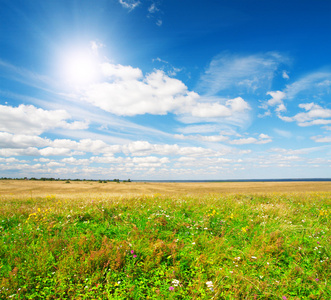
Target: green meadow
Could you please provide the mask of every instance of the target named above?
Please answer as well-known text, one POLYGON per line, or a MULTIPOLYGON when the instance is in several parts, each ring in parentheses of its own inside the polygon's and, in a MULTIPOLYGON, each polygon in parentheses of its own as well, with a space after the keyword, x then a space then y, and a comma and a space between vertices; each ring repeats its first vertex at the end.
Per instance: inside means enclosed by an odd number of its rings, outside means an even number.
POLYGON ((331 299, 331 192, 297 192, 293 193, 245 193, 190 195, 167 195, 161 194, 114 196, 110 194, 92 194, 32 196, 6 195, 0 196, 0 299, 331 299))

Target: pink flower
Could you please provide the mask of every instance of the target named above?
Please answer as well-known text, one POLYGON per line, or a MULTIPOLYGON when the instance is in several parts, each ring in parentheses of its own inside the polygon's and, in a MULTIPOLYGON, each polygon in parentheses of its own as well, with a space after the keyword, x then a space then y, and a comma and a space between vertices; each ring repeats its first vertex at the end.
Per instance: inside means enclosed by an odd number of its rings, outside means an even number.
POLYGON ((134 258, 138 257, 136 256, 138 255, 133 255, 134 258))
POLYGON ((132 253, 130 254, 134 254, 134 250, 129 251, 132 253))
POLYGON ((287 300, 287 297, 285 296, 282 297, 283 300, 287 300))
POLYGON ((173 285, 172 287, 171 285, 169 288, 170 291, 173 291, 174 289, 173 285))
POLYGON ((321 244, 319 243, 321 242, 317 241, 318 244, 321 244))
POLYGON ((319 280, 318 278, 315 279, 317 283, 319 280))

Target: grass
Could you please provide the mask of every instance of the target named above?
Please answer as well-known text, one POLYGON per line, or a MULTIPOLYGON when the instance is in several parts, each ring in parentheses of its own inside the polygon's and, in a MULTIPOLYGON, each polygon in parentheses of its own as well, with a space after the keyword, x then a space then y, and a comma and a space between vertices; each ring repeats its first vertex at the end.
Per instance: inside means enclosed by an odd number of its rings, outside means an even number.
POLYGON ((115 196, 104 194, 92 194, 33 196, 5 195, 0 198, 0 299, 331 299, 331 245, 331 192, 306 192, 302 193, 264 193, 185 195, 160 195, 115 196))

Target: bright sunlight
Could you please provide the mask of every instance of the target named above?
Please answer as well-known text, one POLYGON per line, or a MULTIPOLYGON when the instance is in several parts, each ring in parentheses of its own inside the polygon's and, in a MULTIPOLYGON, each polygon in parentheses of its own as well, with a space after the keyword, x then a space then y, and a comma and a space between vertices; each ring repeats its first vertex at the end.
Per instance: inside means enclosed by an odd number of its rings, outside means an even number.
POLYGON ((66 57, 62 60, 64 66, 63 68, 64 78, 66 82, 73 85, 78 86, 89 84, 94 82, 97 78, 98 71, 97 70, 98 62, 94 54, 90 51, 78 50, 77 49, 71 51, 64 56, 66 57))

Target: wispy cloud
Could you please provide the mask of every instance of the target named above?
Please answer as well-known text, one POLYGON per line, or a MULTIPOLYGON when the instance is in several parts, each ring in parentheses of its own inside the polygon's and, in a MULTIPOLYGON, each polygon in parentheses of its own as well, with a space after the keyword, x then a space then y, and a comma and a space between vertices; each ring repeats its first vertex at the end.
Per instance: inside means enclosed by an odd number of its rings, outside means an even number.
POLYGON ((119 0, 119 2, 122 6, 130 11, 134 10, 140 3, 140 1, 134 0, 119 0))
POLYGON ((269 89, 275 72, 281 64, 287 62, 288 58, 276 52, 270 52, 270 53, 251 55, 246 56, 223 53, 215 57, 211 62, 205 72, 202 76, 198 88, 206 93, 214 95, 220 92, 234 88, 235 88, 235 94, 241 91, 250 92, 256 92, 260 89, 267 90, 269 89))
POLYGON ((285 92, 287 96, 290 100, 295 98, 299 96, 304 92, 303 97, 307 98, 313 96, 323 97, 325 95, 330 94, 331 90, 331 72, 327 71, 322 71, 318 72, 314 72, 305 76, 291 84, 287 85, 285 92))

